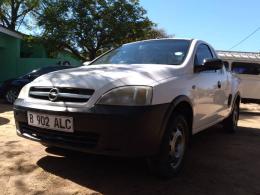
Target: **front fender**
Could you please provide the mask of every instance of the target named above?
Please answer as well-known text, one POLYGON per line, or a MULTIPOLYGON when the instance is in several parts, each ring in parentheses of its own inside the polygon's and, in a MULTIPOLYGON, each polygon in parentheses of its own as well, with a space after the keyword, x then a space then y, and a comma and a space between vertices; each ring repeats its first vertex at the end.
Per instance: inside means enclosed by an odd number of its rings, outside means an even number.
MULTIPOLYGON (((164 116, 164 117, 160 134, 160 140, 162 140, 164 134, 166 129, 167 129, 167 127, 169 123, 170 117, 171 119, 172 114, 179 104, 180 105, 181 103, 185 103, 189 104, 189 105, 192 110, 192 114, 194 113, 193 109, 193 105, 191 100, 189 99, 190 98, 184 95, 181 95, 177 97, 173 100, 172 101, 169 105, 169 106, 164 116)), ((192 128, 192 120, 191 122, 191 128, 192 128)), ((191 129, 191 133, 192 133, 192 129, 191 129)))

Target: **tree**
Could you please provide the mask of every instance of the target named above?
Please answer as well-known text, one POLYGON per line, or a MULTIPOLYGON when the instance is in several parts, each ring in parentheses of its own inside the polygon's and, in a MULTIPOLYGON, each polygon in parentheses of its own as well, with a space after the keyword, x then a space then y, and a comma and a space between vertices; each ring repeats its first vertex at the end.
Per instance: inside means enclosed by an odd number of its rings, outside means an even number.
POLYGON ((20 26, 20 25, 25 24, 25 19, 27 15, 28 15, 39 6, 40 1, 38 0, 0 0, 0 23, 4 26, 11 30, 18 30, 20 26))
POLYGON ((153 27, 155 28, 153 28, 147 32, 145 38, 148 39, 154 39, 163 38, 167 38, 174 37, 174 35, 168 35, 164 29, 160 29, 153 27))
POLYGON ((140 5, 138 0, 59 0, 45 0, 42 5, 40 14, 38 18, 38 24, 43 30, 42 38, 59 49, 68 49, 75 55, 85 60, 86 59, 92 60, 96 57, 98 53, 127 42, 143 39, 145 38, 147 33, 151 30, 154 24, 145 16, 146 12, 140 5))

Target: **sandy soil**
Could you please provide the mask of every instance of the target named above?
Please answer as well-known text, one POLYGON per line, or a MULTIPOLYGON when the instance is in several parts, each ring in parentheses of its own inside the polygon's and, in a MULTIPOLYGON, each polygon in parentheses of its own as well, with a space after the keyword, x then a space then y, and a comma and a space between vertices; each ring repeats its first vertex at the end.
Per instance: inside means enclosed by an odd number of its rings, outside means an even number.
POLYGON ((92 156, 84 154, 54 149, 47 149, 38 143, 33 142, 20 138, 16 136, 13 115, 11 106, 0 103, 0 194, 116 194, 224 194, 260 194, 260 106, 253 104, 247 105, 243 105, 242 109, 241 119, 239 123, 240 128, 236 134, 227 134, 219 125, 193 137, 186 165, 182 173, 177 177, 168 181, 162 181, 152 176, 147 170, 145 161, 141 159, 127 159, 92 156))

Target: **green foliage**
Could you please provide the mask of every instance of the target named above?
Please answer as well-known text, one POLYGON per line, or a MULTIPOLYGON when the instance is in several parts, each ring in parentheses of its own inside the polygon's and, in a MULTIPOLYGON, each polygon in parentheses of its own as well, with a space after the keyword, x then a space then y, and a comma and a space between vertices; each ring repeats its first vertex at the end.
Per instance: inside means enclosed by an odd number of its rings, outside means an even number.
POLYGON ((168 35, 165 31, 164 29, 152 28, 152 29, 146 32, 145 38, 147 39, 151 39, 166 38, 170 38, 175 36, 173 35, 168 35))
POLYGON ((30 14, 33 11, 37 9, 40 3, 40 0, 0 0, 0 24, 12 30, 18 30, 21 25, 26 25, 26 16, 30 14))
POLYGON ((140 5, 138 0, 0 0, 0 24, 12 30, 18 30, 21 25, 29 27, 28 20, 35 19, 37 23, 42 29, 42 37, 25 36, 25 42, 30 43, 38 42, 44 44, 48 52, 48 56, 56 56, 58 52, 65 49, 70 51, 75 56, 83 60, 90 60, 94 58, 98 55, 112 48, 120 45, 124 43, 138 40, 154 38, 163 38, 168 37, 164 30, 155 28, 155 24, 149 20, 144 9, 140 5))
POLYGON ((146 12, 140 5, 138 0, 45 0, 42 4, 38 19, 39 26, 43 28, 43 39, 47 41, 51 46, 52 50, 65 48, 70 50, 75 55, 83 59, 88 59, 92 60, 96 55, 113 47, 120 45, 124 43, 147 38, 147 34, 153 29, 154 25, 146 16, 146 12))

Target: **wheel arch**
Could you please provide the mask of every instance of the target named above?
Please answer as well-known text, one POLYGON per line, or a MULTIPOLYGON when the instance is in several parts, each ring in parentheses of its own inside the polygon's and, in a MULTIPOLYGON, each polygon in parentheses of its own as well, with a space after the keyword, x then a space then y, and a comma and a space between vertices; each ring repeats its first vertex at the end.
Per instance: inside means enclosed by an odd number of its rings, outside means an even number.
POLYGON ((160 136, 160 140, 162 140, 164 134, 167 128, 170 123, 171 119, 174 115, 175 112, 177 111, 183 114, 188 118, 189 130, 189 138, 192 134, 192 130, 194 113, 193 109, 192 102, 188 97, 184 95, 181 95, 177 97, 171 102, 169 107, 166 113, 164 118, 162 130, 160 136))

